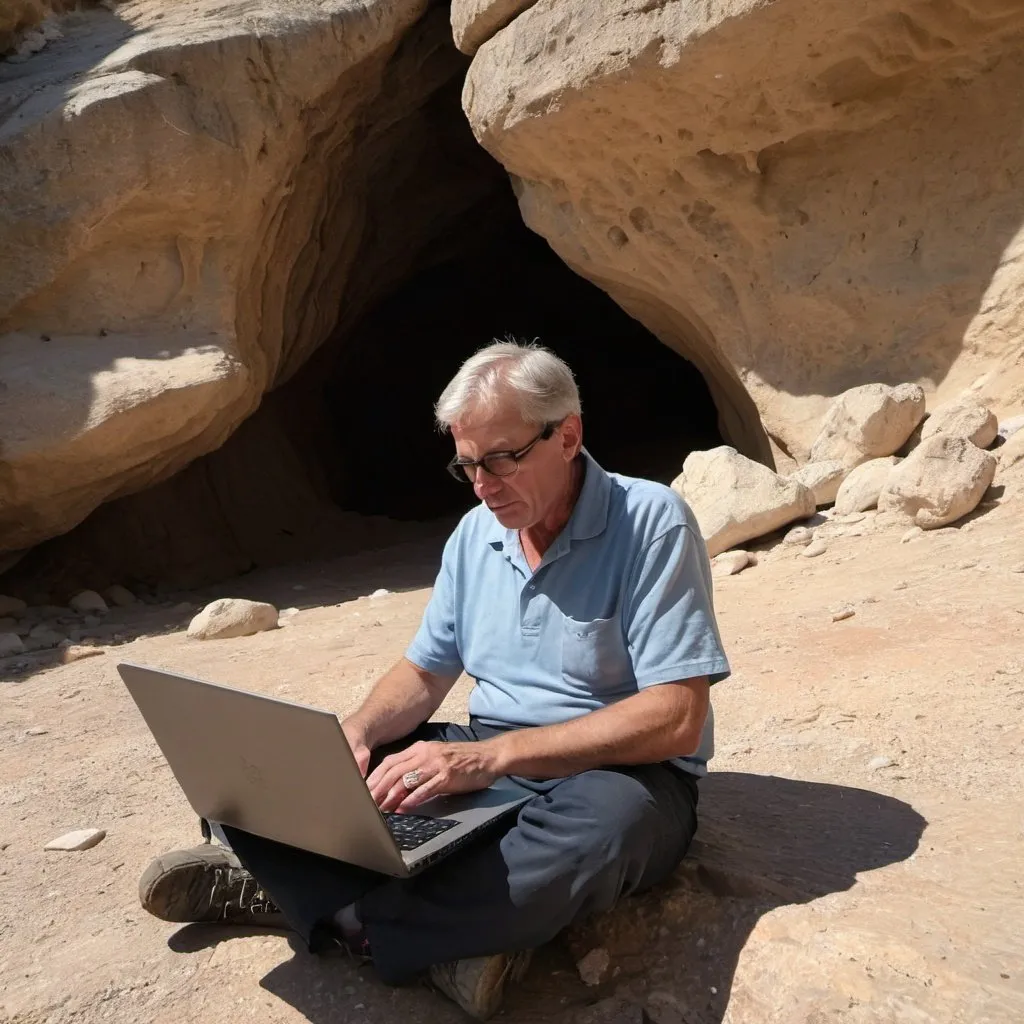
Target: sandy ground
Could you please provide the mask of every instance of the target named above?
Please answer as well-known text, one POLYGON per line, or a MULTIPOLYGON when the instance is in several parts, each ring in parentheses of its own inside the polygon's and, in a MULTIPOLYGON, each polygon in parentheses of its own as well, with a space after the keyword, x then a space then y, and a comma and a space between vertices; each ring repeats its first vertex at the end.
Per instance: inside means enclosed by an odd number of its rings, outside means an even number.
MULTIPOLYGON (((702 827, 696 849, 671 882, 544 949, 525 984, 509 1000, 503 1019, 624 1022, 905 1021, 1024 1021, 1024 714, 1024 508, 1006 503, 967 524, 900 543, 901 530, 872 533, 870 517, 814 560, 778 545, 755 568, 717 583, 717 605, 735 675, 715 690, 719 751, 702 792, 702 827), (611 955, 606 981, 588 989, 576 975, 573 959, 596 946, 611 955), (852 604, 855 616, 833 623, 832 608, 852 604)), ((280 630, 242 639, 196 643, 184 637, 189 613, 155 606, 113 613, 128 641, 101 656, 62 667, 43 663, 0 684, 0 1022, 116 1022, 456 1022, 460 1014, 424 987, 390 991, 344 959, 313 959, 282 935, 193 926, 178 930, 148 917, 137 904, 137 876, 153 854, 198 840, 197 822, 113 668, 120 659, 170 668, 347 712, 405 647, 427 598, 437 547, 426 544, 336 562, 278 570, 186 596, 196 607, 212 596, 254 596, 302 609, 280 630), (72 828, 106 828, 107 839, 86 853, 43 853, 44 842, 72 828), (378 586, 393 592, 370 600, 378 586)), ((461 682, 440 714, 463 718, 468 684, 461 682)))

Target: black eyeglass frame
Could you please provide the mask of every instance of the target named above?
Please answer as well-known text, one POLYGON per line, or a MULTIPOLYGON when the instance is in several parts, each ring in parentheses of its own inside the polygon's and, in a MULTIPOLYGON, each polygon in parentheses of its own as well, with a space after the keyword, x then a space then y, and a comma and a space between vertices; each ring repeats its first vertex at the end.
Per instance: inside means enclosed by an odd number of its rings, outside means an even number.
POLYGON ((504 450, 486 453, 481 460, 471 460, 456 456, 448 463, 447 468, 450 474, 457 480, 464 483, 475 483, 475 477, 470 477, 466 471, 469 469, 480 470, 499 478, 512 476, 518 471, 519 463, 539 442, 550 438, 562 421, 547 422, 540 433, 519 450, 504 450), (499 458, 514 460, 515 468, 508 473, 496 473, 487 466, 488 461, 499 458))

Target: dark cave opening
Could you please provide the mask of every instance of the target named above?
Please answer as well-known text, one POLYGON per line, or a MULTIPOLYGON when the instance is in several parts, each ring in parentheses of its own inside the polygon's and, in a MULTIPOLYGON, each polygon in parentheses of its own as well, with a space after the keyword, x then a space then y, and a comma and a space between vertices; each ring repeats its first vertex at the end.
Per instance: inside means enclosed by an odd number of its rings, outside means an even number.
POLYGON ((540 238, 523 225, 509 187, 488 210, 489 229, 453 257, 410 278, 368 312, 351 330, 322 387, 336 462, 329 471, 333 501, 348 511, 400 520, 426 520, 464 508, 473 500, 471 490, 459 486, 443 469, 452 452, 452 441, 434 428, 432 404, 463 359, 494 339, 537 340, 566 360, 576 375, 583 401, 585 441, 589 451, 608 470, 670 482, 690 451, 722 444, 714 401, 700 372, 620 309, 604 292, 569 269, 540 238))

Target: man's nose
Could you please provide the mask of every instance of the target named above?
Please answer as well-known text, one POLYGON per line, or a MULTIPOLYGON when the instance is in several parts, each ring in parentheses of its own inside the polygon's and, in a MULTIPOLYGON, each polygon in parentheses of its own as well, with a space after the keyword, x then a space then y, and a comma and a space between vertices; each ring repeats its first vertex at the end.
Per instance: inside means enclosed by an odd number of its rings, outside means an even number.
POLYGON ((475 494, 479 500, 485 500, 487 496, 497 493, 501 486, 500 478, 493 475, 478 467, 476 473, 473 483, 475 494))

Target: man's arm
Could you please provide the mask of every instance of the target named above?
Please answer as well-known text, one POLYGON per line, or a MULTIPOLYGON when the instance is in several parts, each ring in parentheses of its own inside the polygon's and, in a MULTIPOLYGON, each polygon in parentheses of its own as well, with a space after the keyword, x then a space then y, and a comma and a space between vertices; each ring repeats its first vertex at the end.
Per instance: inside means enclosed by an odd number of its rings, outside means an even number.
POLYGON ((436 795, 482 790, 503 775, 519 775, 536 778, 559 778, 606 765, 653 763, 696 752, 709 706, 709 682, 705 676, 650 687, 617 703, 564 723, 511 731, 484 741, 464 743, 418 743, 384 760, 367 780, 373 796, 384 811, 408 811, 436 795), (425 781, 417 788, 409 792, 402 782, 403 774, 417 769, 425 781))
POLYGON ((436 711, 457 679, 429 672, 403 657, 378 681, 359 709, 343 721, 342 728, 362 772, 365 776, 372 749, 407 735, 424 722, 436 711))

